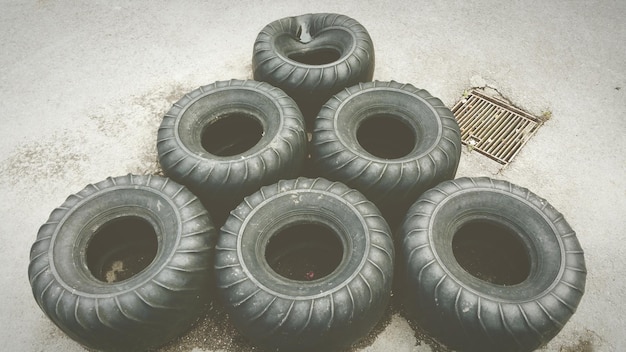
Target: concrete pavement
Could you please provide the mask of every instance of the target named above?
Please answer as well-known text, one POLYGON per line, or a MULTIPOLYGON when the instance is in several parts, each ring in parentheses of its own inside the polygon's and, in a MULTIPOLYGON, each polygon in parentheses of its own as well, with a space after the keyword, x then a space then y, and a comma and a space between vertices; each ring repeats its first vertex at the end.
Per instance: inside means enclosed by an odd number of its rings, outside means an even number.
MULTIPOLYGON (((355 18, 369 30, 376 50, 375 79, 403 81, 428 90, 451 107, 468 87, 486 85, 497 89, 506 99, 536 115, 552 115, 509 166, 503 168, 477 153, 464 150, 458 176, 489 176, 504 179, 528 188, 551 202, 574 228, 585 251, 588 272, 586 293, 574 317, 543 351, 626 351, 624 308, 626 300, 626 247, 622 242, 626 208, 626 138, 626 25, 626 2, 620 1, 436 1, 258 1, 81 1, 33 1, 3 1, 0 16, 0 104, 3 117, 0 132, 0 294, 0 339, 10 351, 79 351, 84 350, 50 323, 33 300, 27 277, 28 254, 39 227, 63 200, 89 183, 125 173, 156 173, 156 130, 164 113, 180 96, 197 87, 217 80, 251 78, 252 44, 264 25, 278 18, 312 12, 338 12, 355 18)), ((223 316, 201 324, 188 335, 163 349, 170 351, 236 351, 250 347, 231 334, 223 316)), ((386 327, 358 347, 362 351, 441 351, 435 343, 419 340, 403 317, 393 313, 386 327)))

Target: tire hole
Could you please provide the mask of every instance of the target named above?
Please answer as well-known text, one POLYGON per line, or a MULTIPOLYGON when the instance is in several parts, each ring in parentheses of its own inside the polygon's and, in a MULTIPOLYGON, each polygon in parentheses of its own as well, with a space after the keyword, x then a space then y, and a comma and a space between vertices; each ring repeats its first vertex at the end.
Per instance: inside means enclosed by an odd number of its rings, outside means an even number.
POLYGON ((100 281, 107 283, 114 283, 126 280, 136 275, 150 265, 156 256, 158 244, 156 233, 152 225, 142 218, 132 216, 128 216, 113 220, 98 229, 89 243, 86 250, 86 259, 88 268, 94 277, 100 281))
POLYGON ((237 155, 246 152, 257 144, 263 136, 264 131, 262 126, 256 119, 249 115, 242 113, 233 113, 223 115, 213 122, 207 125, 203 130, 201 134, 201 145, 207 152, 217 156, 227 157, 237 155))
POLYGON ((506 286, 519 284, 528 278, 530 271, 529 256, 525 247, 519 238, 511 229, 496 223, 484 221, 475 221, 464 225, 455 234, 452 243, 453 253, 460 266, 471 275, 489 283, 506 286))
POLYGON ((288 55, 288 58, 294 61, 307 65, 323 65, 332 63, 337 61, 341 58, 341 53, 337 50, 329 48, 323 48, 317 49, 304 51, 293 53, 288 55))
POLYGON ((357 141, 367 152, 377 157, 385 159, 397 159, 408 155, 414 149, 416 142, 416 136, 411 126, 394 116, 389 114, 378 114, 370 117, 363 121, 357 129, 357 141))
POLYGON ((328 227, 317 224, 298 224, 282 230, 269 239, 265 252, 265 258, 270 267, 280 276, 297 281, 310 281, 320 279, 329 275, 339 266, 343 257, 343 246, 337 235, 328 227))

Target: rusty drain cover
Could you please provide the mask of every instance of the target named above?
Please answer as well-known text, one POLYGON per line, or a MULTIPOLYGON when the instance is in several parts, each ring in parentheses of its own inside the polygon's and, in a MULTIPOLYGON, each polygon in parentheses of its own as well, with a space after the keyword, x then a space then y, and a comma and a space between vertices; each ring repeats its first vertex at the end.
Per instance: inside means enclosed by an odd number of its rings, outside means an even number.
POLYGON ((536 131, 542 123, 540 119, 509 104, 484 94, 475 89, 453 106, 452 111, 460 127, 462 143, 475 150, 504 165, 508 164, 536 131))

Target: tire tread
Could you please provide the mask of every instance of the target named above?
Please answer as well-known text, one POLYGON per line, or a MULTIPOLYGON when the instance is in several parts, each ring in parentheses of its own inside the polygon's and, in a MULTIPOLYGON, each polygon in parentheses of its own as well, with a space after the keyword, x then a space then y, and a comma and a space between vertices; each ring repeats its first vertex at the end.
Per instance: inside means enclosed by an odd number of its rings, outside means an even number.
POLYGON ((435 184, 453 177, 460 159, 461 147, 459 127, 450 111, 438 99, 431 96, 427 91, 415 87, 409 84, 392 81, 372 81, 346 88, 335 95, 322 108, 316 120, 313 134, 312 149, 313 160, 323 176, 344 182, 348 185, 364 192, 366 196, 385 210, 398 200, 412 202, 426 190, 435 184), (338 134, 351 132, 334 130, 334 121, 341 105, 352 96, 367 91, 384 91, 387 90, 399 90, 422 97, 436 108, 443 128, 441 137, 431 152, 416 158, 389 161, 372 157, 366 152, 355 149, 342 141, 338 134), (434 155, 442 155, 437 158, 442 160, 436 160, 434 155), (358 160, 363 162, 353 162, 358 160))
MULTIPOLYGON (((40 227, 37 237, 31 248, 31 254, 29 268, 29 280, 36 300, 46 315, 70 337, 91 348, 120 350, 142 348, 166 341, 162 339, 181 331, 183 321, 187 321, 191 311, 195 310, 194 314, 200 313, 196 304, 185 298, 191 291, 200 296, 204 295, 205 289, 197 287, 190 282, 198 282, 197 277, 200 272, 208 273, 209 267, 192 266, 188 268, 178 267, 179 271, 178 275, 187 275, 190 280, 189 287, 176 287, 156 280, 144 283, 136 290, 96 295, 83 293, 79 288, 68 291, 62 283, 63 277, 53 272, 50 264, 54 259, 49 248, 54 245, 54 235, 63 226, 65 219, 71 215, 76 208, 86 206, 105 192, 123 191, 127 188, 146 187, 172 200, 181 211, 181 223, 196 219, 197 226, 182 226, 180 245, 185 247, 186 237, 196 236, 192 243, 197 243, 197 235, 207 237, 201 241, 209 245, 190 250, 177 250, 170 259, 175 261, 182 256, 194 255, 189 265, 200 265, 197 255, 212 256, 212 242, 216 235, 205 209, 194 201, 198 199, 190 192, 160 176, 138 176, 130 174, 121 177, 109 177, 100 182, 88 185, 78 193, 70 195, 64 203, 52 212, 48 221, 40 227), (161 287, 168 289, 180 299, 178 308, 163 305, 141 292, 158 292, 161 287), (130 338, 131 334, 149 334, 150 338, 134 346, 130 338), (186 312, 180 311, 191 304, 195 307, 186 312), (157 330, 160 325, 162 331, 168 330, 166 334, 157 330), (200 211, 196 216, 193 208, 200 211), (85 303, 89 308, 83 310, 85 303), (190 213, 193 219, 188 219, 190 213)), ((167 268, 155 275, 165 275, 167 268)))
POLYGON ((411 289, 409 294, 417 300, 411 307, 420 307, 421 321, 443 342, 453 348, 462 348, 471 351, 530 351, 544 344, 560 331, 573 314, 584 292, 586 270, 584 262, 584 254, 575 237, 575 232, 570 228, 562 214, 558 212, 544 199, 537 196, 529 190, 509 182, 480 177, 476 178, 462 178, 443 182, 425 193, 414 203, 405 217, 401 232, 402 248, 409 281, 420 287, 411 289), (566 259, 561 272, 549 289, 528 301, 520 302, 497 299, 465 288, 465 284, 450 276, 444 266, 434 254, 428 227, 435 208, 441 201, 467 189, 503 191, 532 206, 550 220, 557 231, 555 235, 561 237, 568 236, 571 240, 562 241, 562 253, 566 259), (461 309, 471 303, 473 315, 461 309), (476 335, 472 329, 481 333, 476 335))
MULTIPOLYGON (((350 86, 359 82, 371 80, 374 66, 374 54, 372 40, 365 28, 356 21, 344 15, 323 13, 317 13, 294 17, 282 18, 266 25, 258 34, 254 44, 252 63, 253 69, 253 75, 256 80, 265 81, 284 90, 287 94, 294 98, 301 107, 319 104, 319 107, 334 94, 343 87, 350 86), (312 36, 325 28, 340 27, 347 31, 351 32, 355 40, 352 53, 330 65, 319 66, 302 64, 285 58, 285 54, 280 54, 281 48, 277 48, 273 42, 275 38, 286 34, 295 37, 300 29, 301 22, 307 23, 310 27, 310 32, 312 36), (338 70, 339 66, 347 72, 341 76, 338 70), (310 104, 312 97, 317 104, 310 104), (302 77, 297 80, 292 77, 302 77)), ((314 119, 306 113, 308 119, 314 119)))
MULTIPOLYGON (((291 342, 297 344, 311 338, 312 331, 322 334, 337 334, 332 331, 341 326, 345 327, 381 301, 379 286, 381 282, 388 282, 392 279, 390 267, 394 259, 392 239, 385 221, 378 212, 375 206, 360 193, 339 182, 326 180, 321 178, 311 179, 301 177, 290 180, 281 180, 274 184, 262 187, 259 191, 245 198, 232 213, 221 231, 222 236, 218 239, 216 260, 214 265, 219 293, 229 313, 245 334, 252 334, 249 329, 255 330, 253 336, 267 343, 274 338, 279 339, 296 339, 291 342), (329 292, 314 298, 286 297, 275 295, 249 278, 240 262, 241 255, 237 247, 239 232, 251 212, 262 204, 269 207, 273 198, 293 190, 325 192, 345 200, 358 210, 370 229, 370 242, 369 252, 355 277, 329 292)), ((306 345, 298 345, 306 350, 314 347, 306 345)))

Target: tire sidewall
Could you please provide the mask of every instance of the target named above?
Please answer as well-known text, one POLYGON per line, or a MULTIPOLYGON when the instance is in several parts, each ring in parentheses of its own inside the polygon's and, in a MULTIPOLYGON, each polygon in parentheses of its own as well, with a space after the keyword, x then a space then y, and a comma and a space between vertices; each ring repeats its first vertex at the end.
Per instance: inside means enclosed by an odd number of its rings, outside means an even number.
POLYGON ((575 311, 584 293, 586 270, 583 252, 573 230, 560 214, 546 201, 528 190, 505 181, 482 178, 462 178, 443 182, 422 195, 409 210, 404 220, 398 240, 402 245, 402 269, 406 285, 403 300, 407 313, 429 332, 451 348, 472 351, 531 351, 546 343, 559 332, 575 311), (453 239, 460 227, 478 221, 504 227, 520 243, 527 253, 530 267, 528 275, 521 283, 509 285, 491 283, 478 278, 461 267, 453 252, 453 239))
POLYGON ((57 281, 66 290, 88 298, 108 298, 125 294, 139 288, 148 283, 169 263, 177 248, 182 234, 180 219, 180 213, 173 202, 167 197, 151 188, 143 186, 136 186, 131 189, 127 186, 116 186, 95 193, 74 206, 61 221, 53 235, 49 252, 51 269, 57 281), (150 224, 154 229, 158 244, 156 256, 146 268, 129 279, 114 283, 103 282, 93 276, 87 266, 85 252, 88 245, 99 230, 110 223, 126 217, 140 218, 150 224))
POLYGON ((303 70, 313 77, 320 76, 319 86, 312 87, 307 84, 297 84, 289 81, 281 82, 273 76, 273 72, 260 68, 265 61, 270 60, 261 55, 260 46, 255 44, 253 59, 253 68, 255 79, 268 82, 284 89, 291 95, 295 93, 298 103, 303 97, 311 96, 315 93, 330 96, 344 87, 360 82, 371 81, 373 76, 375 59, 373 46, 371 38, 365 28, 355 20, 340 14, 317 13, 280 19, 269 24, 258 34, 257 43, 263 43, 262 37, 269 35, 269 42, 273 57, 281 61, 281 70, 288 72, 298 70, 303 70), (300 63, 289 58, 277 43, 278 39, 285 36, 295 38, 300 26, 309 26, 312 37, 331 29, 343 31, 350 36, 351 42, 349 48, 341 47, 343 52, 339 59, 326 64, 315 65, 300 63), (363 65, 357 71, 346 71, 346 75, 341 75, 335 70, 351 59, 363 65), (335 74, 335 79, 331 81, 322 80, 324 76, 331 76, 335 74), (332 17, 329 25, 326 19, 332 17), (357 53, 358 47, 363 52, 357 53), (309 71, 319 71, 313 73, 309 71))
MULTIPOLYGON (((439 204, 431 216, 428 231, 433 254, 441 267, 462 288, 491 301, 509 304, 519 304, 534 300, 546 295, 559 282, 565 266, 566 250, 558 231, 547 216, 536 206, 522 197, 498 189, 478 188, 458 192, 451 194, 439 204), (454 234, 463 226, 476 221, 496 224, 513 231, 517 240, 521 242, 529 258, 530 271, 528 277, 521 283, 507 286, 490 283, 473 276, 460 266, 452 251, 454 234), (455 210, 444 215, 445 208, 455 210), (493 204, 480 207, 480 203, 493 204)), ((413 210, 419 212, 419 206, 413 210)))
POLYGON ((460 129, 450 110, 438 99, 433 97, 426 91, 407 84, 403 84, 393 81, 387 82, 375 81, 360 84, 347 88, 334 96, 323 106, 316 120, 312 141, 312 161, 319 172, 325 177, 340 181, 362 192, 379 207, 390 223, 399 223, 409 206, 424 192, 440 182, 453 178, 458 167, 461 150, 460 129), (362 124, 377 116, 383 119, 397 119, 415 136, 413 147, 406 155, 393 159, 387 159, 373 155, 360 144, 357 136, 359 128, 362 124))
POLYGON ((127 175, 122 177, 108 178, 69 196, 63 204, 52 212, 47 222, 42 225, 31 251, 28 275, 35 300, 45 314, 70 337, 90 349, 105 350, 143 350, 156 347, 168 341, 189 327, 202 311, 210 292, 215 241, 217 236, 210 217, 197 198, 183 186, 163 177, 127 175), (89 246, 100 230, 119 220, 128 218, 141 221, 152 227, 157 244, 154 259, 145 267, 131 277, 108 283, 92 274, 88 265, 89 246))
POLYGON ((181 149, 190 155, 194 156, 203 163, 235 161, 239 162, 243 159, 256 157, 272 144, 284 127, 285 111, 277 100, 283 98, 280 94, 271 94, 267 91, 272 89, 265 84, 259 85, 263 90, 238 84, 224 87, 214 86, 205 87, 200 94, 185 103, 184 107, 175 110, 176 120, 174 127, 174 135, 181 149), (219 156, 206 151, 201 144, 201 133, 210 125, 229 113, 239 113, 248 114, 254 121, 262 126, 264 132, 262 137, 253 147, 242 153, 232 156, 219 156), (229 97, 229 102, 225 103, 222 96, 229 97), (190 111, 193 107, 194 111, 190 111))
POLYGON ((278 194, 258 205, 247 217, 242 226, 237 245, 239 258, 243 270, 259 287, 272 295, 291 300, 310 300, 327 296, 343 288, 361 271, 371 249, 368 225, 359 211, 343 198, 326 192, 309 190, 305 193, 296 189, 278 194), (338 267, 329 275, 321 279, 312 281, 296 281, 285 278, 275 272, 264 258, 266 246, 273 236, 283 229, 299 224, 312 224, 325 226, 333 230, 343 245, 343 258, 338 267), (260 214, 269 207, 273 209, 260 214), (318 206, 324 203, 324 207, 318 206))
POLYGON ((223 227, 218 241, 215 267, 218 290, 226 308, 238 329, 257 344, 271 350, 300 350, 304 351, 333 350, 346 347, 363 337, 381 317, 389 301, 393 272, 394 250, 388 227, 376 207, 360 193, 340 183, 321 179, 300 178, 296 180, 286 180, 264 187, 248 197, 235 209, 223 227), (265 257, 265 247, 272 237, 283 229, 302 224, 321 225, 333 231, 344 247, 341 262, 329 275, 310 281, 299 281, 283 277, 271 268, 265 257))
POLYGON ((295 102, 280 89, 263 82, 235 80, 219 81, 190 92, 174 104, 161 123, 158 134, 157 146, 159 161, 167 176, 188 187, 198 196, 209 210, 218 224, 223 223, 232 209, 246 196, 256 191, 262 186, 276 182, 281 179, 295 177, 303 167, 307 151, 306 136, 303 117, 295 102), (234 114, 241 114, 253 120, 262 127, 261 136, 255 145, 238 154, 220 156, 209 153, 202 144, 202 136, 210 125, 234 114))
MULTIPOLYGON (((354 55, 357 48, 358 42, 360 39, 356 31, 349 27, 333 24, 329 26, 325 26, 317 23, 314 18, 324 16, 327 14, 317 14, 313 15, 307 15, 296 17, 287 30, 278 34, 272 38, 271 43, 277 57, 284 61, 290 69, 296 68, 319 69, 323 69, 332 68, 344 62, 354 55), (295 36, 294 29, 297 33, 300 27, 298 23, 303 18, 308 18, 312 19, 310 27, 310 34, 312 38, 333 30, 345 33, 350 39, 348 44, 344 39, 341 43, 336 43, 330 46, 326 45, 310 46, 306 49, 313 51, 326 48, 331 48, 341 52, 340 56, 337 60, 324 64, 317 65, 302 63, 291 59, 284 49, 278 42, 283 37, 287 37, 291 38, 295 36)), ((367 72, 367 76, 371 78, 371 74, 367 72)), ((294 87, 296 90, 298 87, 294 87)))
POLYGON ((443 133, 443 127, 437 112, 425 99, 407 90, 394 88, 373 88, 361 90, 331 102, 330 108, 335 109, 333 123, 336 138, 341 142, 343 146, 360 158, 383 163, 409 163, 426 156, 434 150, 441 141, 443 133), (384 114, 390 115, 401 121, 406 127, 410 128, 415 136, 416 143, 411 151, 405 156, 395 159, 384 159, 373 155, 363 148, 357 139, 357 132, 362 123, 375 116, 384 114), (422 142, 428 137, 428 143, 422 142))
POLYGON ((375 63, 374 47, 370 36, 366 29, 357 21, 344 15, 324 13, 311 14, 280 19, 265 26, 258 35, 254 45, 252 62, 254 79, 267 82, 282 89, 296 101, 306 119, 308 128, 312 129, 313 122, 322 105, 334 94, 346 87, 362 82, 372 81, 375 63), (315 65, 300 62, 290 59, 283 46, 297 45, 301 53, 310 52, 314 47, 324 49, 333 48, 343 53, 339 58, 331 62, 315 65), (348 45, 345 40, 317 45, 315 40, 303 44, 298 41, 298 32, 307 27, 314 38, 321 33, 329 31, 341 31, 332 38, 343 37, 350 38, 348 45), (281 43, 285 38, 287 43, 281 43))

